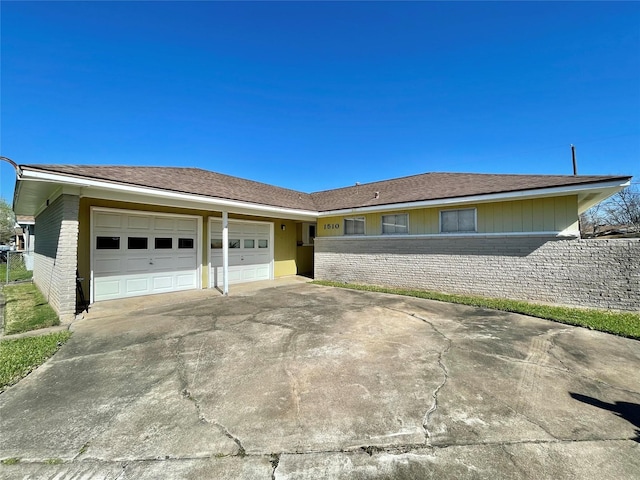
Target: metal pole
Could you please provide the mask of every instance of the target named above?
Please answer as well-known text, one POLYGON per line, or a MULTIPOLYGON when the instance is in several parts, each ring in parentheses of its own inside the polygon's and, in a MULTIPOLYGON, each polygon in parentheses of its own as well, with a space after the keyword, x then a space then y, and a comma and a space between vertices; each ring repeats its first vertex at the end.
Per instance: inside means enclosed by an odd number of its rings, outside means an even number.
POLYGON ((226 297, 228 294, 228 287, 229 265, 229 252, 228 229, 228 212, 224 211, 222 213, 222 239, 223 261, 223 293, 226 297))
POLYGON ((571 148, 572 153, 573 171, 573 175, 576 176, 577 176, 577 165, 576 156, 575 147, 572 143, 571 148))

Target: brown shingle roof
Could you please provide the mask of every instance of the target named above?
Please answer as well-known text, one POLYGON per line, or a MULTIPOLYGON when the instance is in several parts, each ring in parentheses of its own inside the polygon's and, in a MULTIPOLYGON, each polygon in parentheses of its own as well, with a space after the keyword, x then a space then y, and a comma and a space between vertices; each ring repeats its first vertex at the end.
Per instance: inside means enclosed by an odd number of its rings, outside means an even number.
POLYGON ((600 182, 629 180, 628 176, 517 175, 497 174, 441 173, 428 173, 335 189, 309 194, 196 168, 68 165, 23 165, 24 168, 116 183, 239 201, 263 205, 322 212, 352 208, 445 199, 550 188, 583 185, 600 182))
POLYGON ((27 168, 122 184, 204 196, 286 208, 316 211, 315 205, 309 194, 236 177, 195 168, 166 167, 127 166, 53 165, 26 165, 22 168, 27 168))
POLYGON ((427 173, 411 176, 335 189, 311 194, 319 212, 326 211, 371 206, 444 199, 549 188, 582 185, 599 182, 616 180, 625 181, 631 177, 621 176, 584 176, 538 175, 479 174, 459 173, 427 173))

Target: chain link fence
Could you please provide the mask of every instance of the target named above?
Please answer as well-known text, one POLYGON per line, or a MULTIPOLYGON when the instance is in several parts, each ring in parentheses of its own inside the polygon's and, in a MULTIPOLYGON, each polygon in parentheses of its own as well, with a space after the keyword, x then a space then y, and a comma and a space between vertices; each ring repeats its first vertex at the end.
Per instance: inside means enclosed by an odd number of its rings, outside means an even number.
POLYGON ((0 283, 4 284, 21 281, 27 281, 32 279, 33 271, 33 260, 32 255, 25 252, 17 251, 12 251, 2 250, 0 253, 0 283))

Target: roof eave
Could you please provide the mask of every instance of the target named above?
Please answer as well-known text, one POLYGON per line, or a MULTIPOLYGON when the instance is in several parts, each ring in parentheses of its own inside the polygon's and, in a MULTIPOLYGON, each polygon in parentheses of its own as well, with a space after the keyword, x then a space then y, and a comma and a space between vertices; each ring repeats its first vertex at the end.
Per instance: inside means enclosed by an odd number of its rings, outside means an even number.
POLYGON ((340 215, 373 213, 392 210, 441 207, 502 201, 521 200, 545 197, 590 194, 595 200, 592 205, 601 201, 620 190, 630 185, 630 177, 621 177, 611 180, 582 184, 522 190, 517 191, 475 195, 447 198, 405 202, 340 209, 328 210, 319 212, 319 218, 340 215))
MULTIPOLYGON (((171 191, 150 187, 141 186, 64 174, 54 173, 37 170, 24 166, 17 182, 41 182, 49 185, 54 184, 76 188, 81 190, 83 196, 93 196, 105 198, 107 193, 118 193, 123 201, 134 198, 140 201, 144 198, 145 203, 164 205, 169 201, 173 204, 177 202, 186 208, 226 210, 231 213, 251 214, 259 216, 275 216, 281 218, 285 218, 305 220, 317 218, 317 212, 312 210, 299 209, 227 199, 223 198, 171 191)), ((18 189, 16 189, 16 197, 13 203, 18 203, 18 189)), ((32 214, 36 213, 35 208, 32 214)))

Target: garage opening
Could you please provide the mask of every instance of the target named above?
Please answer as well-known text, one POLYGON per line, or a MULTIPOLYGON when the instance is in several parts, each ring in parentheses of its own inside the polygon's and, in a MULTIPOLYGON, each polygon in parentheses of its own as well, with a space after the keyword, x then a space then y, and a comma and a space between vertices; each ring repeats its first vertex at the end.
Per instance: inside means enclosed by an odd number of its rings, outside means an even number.
MULTIPOLYGON (((269 222, 246 221, 242 220, 229 220, 228 245, 229 264, 228 283, 235 284, 263 280, 273 280, 273 261, 274 257, 273 238, 273 223, 269 222)), ((210 218, 210 273, 209 277, 210 287, 223 287, 223 248, 222 219, 210 218)))
POLYGON ((201 230, 202 218, 195 216, 113 210, 93 208, 92 212, 91 257, 91 301, 97 301, 193 289, 200 288, 201 279, 199 265, 201 256, 198 234, 201 230))

